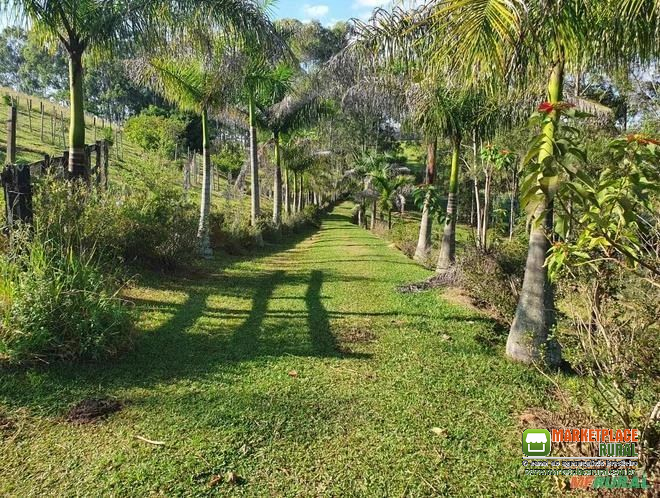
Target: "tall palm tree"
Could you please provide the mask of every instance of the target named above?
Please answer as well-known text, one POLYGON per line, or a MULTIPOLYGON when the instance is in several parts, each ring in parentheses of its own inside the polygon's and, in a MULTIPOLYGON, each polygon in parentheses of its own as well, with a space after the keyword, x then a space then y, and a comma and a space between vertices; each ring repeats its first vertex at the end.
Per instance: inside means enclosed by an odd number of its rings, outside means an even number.
POLYGON ((426 109, 429 116, 428 120, 432 120, 438 127, 438 131, 449 139, 451 146, 451 166, 449 180, 445 223, 436 270, 442 272, 446 271, 455 263, 456 225, 461 149, 461 144, 466 136, 483 136, 493 131, 494 127, 493 118, 497 116, 491 103, 484 93, 474 90, 465 90, 435 84, 433 90, 419 93, 420 108, 426 109))
POLYGON ((182 56, 175 58, 155 58, 144 60, 133 74, 165 98, 185 111, 193 112, 201 116, 201 128, 203 155, 203 176, 198 233, 200 254, 204 257, 210 257, 212 253, 209 235, 209 218, 211 206, 212 169, 210 154, 210 144, 209 113, 228 105, 235 97, 237 87, 241 80, 239 74, 243 61, 233 53, 225 51, 219 42, 210 57, 201 57, 194 55, 182 56))
POLYGON ((142 45, 149 45, 163 39, 163 33, 167 27, 178 30, 184 25, 226 27, 241 35, 251 34, 264 41, 273 33, 272 25, 263 15, 259 6, 251 0, 180 0, 174 3, 164 0, 0 0, 0 13, 4 12, 9 19, 17 18, 37 29, 49 41, 61 43, 69 56, 70 111, 69 144, 69 175, 74 178, 86 178, 89 173, 86 168, 83 75, 83 56, 91 51, 108 54, 113 50, 139 41, 142 45))
POLYGON ((318 93, 311 77, 296 75, 289 64, 278 64, 265 78, 262 95, 257 104, 258 115, 257 122, 261 128, 269 131, 272 135, 275 165, 274 185, 273 222, 277 225, 281 224, 282 208, 282 166, 281 141, 282 137, 311 126, 321 117, 327 115, 332 112, 332 105, 318 93))
POLYGON ((548 353, 545 359, 550 363, 557 363, 560 357, 556 348, 545 348, 549 332, 554 323, 554 304, 553 291, 544 265, 552 229, 552 202, 559 185, 559 176, 552 164, 555 153, 555 136, 564 107, 562 103, 564 78, 568 64, 583 68, 626 63, 634 59, 648 60, 658 53, 658 22, 660 6, 656 0, 635 0, 588 2, 581 0, 566 0, 559 2, 547 0, 448 0, 438 4, 431 22, 441 32, 451 32, 453 36, 433 42, 434 58, 444 66, 449 58, 469 81, 486 81, 492 87, 521 78, 522 83, 546 73, 547 102, 541 109, 545 113, 536 158, 537 163, 547 165, 528 185, 527 210, 533 220, 522 291, 507 342, 507 354, 514 359, 528 363, 542 359, 544 348, 548 353))

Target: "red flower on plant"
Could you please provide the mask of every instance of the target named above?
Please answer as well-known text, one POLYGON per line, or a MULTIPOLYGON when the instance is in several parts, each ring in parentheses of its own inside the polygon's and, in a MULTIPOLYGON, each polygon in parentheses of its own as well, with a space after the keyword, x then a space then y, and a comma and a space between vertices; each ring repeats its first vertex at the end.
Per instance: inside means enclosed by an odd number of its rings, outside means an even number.
POLYGON ((538 110, 539 112, 548 113, 555 111, 563 111, 575 107, 575 105, 571 103, 567 102, 558 102, 554 103, 548 102, 544 102, 539 105, 538 110))
POLYGON ((538 110, 539 112, 548 113, 553 111, 554 107, 552 103, 548 102, 543 102, 538 106, 538 110))

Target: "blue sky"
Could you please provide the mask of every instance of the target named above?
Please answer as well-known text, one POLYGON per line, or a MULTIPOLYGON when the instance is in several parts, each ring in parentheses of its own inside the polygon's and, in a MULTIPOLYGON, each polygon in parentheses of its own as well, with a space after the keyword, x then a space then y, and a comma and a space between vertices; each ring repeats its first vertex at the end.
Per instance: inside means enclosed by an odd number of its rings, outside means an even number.
POLYGON ((357 18, 367 19, 375 7, 389 7, 393 4, 391 0, 280 0, 276 0, 276 4, 271 7, 271 17, 275 19, 284 18, 295 18, 305 22, 314 19, 318 20, 325 25, 332 25, 339 21, 344 21, 354 17, 357 18))

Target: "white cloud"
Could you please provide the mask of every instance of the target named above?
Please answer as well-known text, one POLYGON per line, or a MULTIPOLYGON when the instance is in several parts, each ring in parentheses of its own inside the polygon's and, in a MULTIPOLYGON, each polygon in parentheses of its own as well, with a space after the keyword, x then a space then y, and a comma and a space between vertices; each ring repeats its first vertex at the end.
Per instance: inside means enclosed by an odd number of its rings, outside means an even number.
POLYGON ((317 19, 325 16, 329 11, 329 6, 322 4, 316 5, 304 4, 303 9, 304 13, 309 17, 317 19))

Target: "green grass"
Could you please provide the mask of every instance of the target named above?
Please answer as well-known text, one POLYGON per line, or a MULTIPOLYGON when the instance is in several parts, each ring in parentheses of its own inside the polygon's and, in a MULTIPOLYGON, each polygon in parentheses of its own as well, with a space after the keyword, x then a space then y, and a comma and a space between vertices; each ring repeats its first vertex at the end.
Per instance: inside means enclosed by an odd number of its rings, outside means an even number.
POLYGON ((530 406, 548 405, 548 381, 535 371, 504 360, 502 348, 483 345, 475 336, 493 324, 474 312, 447 303, 435 292, 402 295, 394 290, 397 285, 426 278, 430 274, 373 235, 349 223, 350 205, 342 205, 325 218, 322 228, 281 245, 270 246, 252 259, 217 257, 192 274, 169 278, 149 276, 126 294, 136 305, 138 329, 134 351, 110 363, 0 371, 0 409, 15 427, 0 433, 0 496, 484 496, 550 496, 558 493, 548 478, 522 476, 518 414, 530 406), (125 409, 94 425, 72 426, 62 418, 72 403, 94 396, 113 396, 125 402, 125 409), (235 472, 245 480, 240 486, 222 482, 210 488, 212 476, 235 472), (157 447, 139 440, 135 436, 166 442, 157 447))

